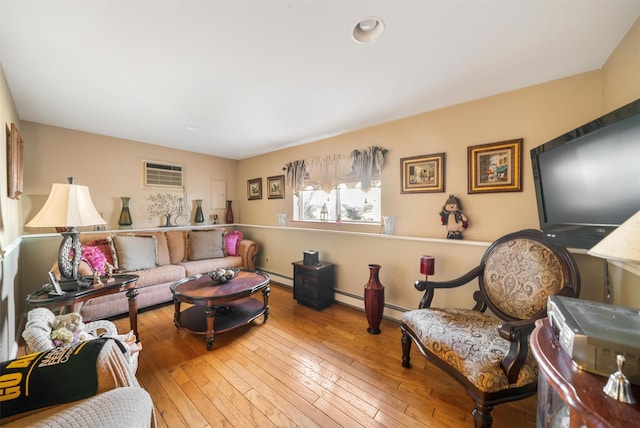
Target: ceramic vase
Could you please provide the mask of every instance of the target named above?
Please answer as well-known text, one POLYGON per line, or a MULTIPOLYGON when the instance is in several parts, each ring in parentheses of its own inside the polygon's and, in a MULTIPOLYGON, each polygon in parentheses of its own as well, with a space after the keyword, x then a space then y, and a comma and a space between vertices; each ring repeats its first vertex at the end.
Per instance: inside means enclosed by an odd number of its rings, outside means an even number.
POLYGON ((226 222, 227 224, 231 224, 234 223, 234 217, 232 209, 232 203, 231 199, 226 201, 227 205, 226 218, 226 222))
POLYGON ((195 214, 194 221, 196 224, 200 224, 204 222, 204 217, 202 209, 202 200, 198 199, 196 201, 195 199, 196 205, 196 209, 195 214))
POLYGON ((381 269, 381 265, 375 264, 369 264, 370 277, 364 288, 364 302, 368 325, 367 331, 371 334, 379 334, 381 331, 379 327, 383 316, 384 304, 384 288, 379 279, 379 270, 381 269))
POLYGON ((121 197, 122 205, 120 216, 118 222, 119 226, 124 227, 128 227, 132 225, 132 220, 129 208, 130 197, 121 197))

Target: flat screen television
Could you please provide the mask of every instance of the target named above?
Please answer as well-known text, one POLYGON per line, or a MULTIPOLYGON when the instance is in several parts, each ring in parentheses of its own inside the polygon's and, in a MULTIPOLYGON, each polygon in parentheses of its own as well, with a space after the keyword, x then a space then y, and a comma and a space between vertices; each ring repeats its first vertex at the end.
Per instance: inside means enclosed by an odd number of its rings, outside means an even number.
POLYGON ((531 150, 532 164, 540 226, 547 241, 568 247, 589 249, 640 209, 640 99, 609 113, 531 150))

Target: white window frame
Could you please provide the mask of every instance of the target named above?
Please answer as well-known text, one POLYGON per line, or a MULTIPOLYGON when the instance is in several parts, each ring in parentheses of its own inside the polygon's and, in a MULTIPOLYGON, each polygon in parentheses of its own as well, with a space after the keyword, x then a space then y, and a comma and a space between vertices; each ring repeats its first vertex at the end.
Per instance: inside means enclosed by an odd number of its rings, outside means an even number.
POLYGON ((343 182, 333 187, 330 192, 325 192, 321 190, 316 186, 308 186, 293 197, 293 221, 316 223, 327 223, 372 224, 380 224, 382 219, 381 210, 381 191, 382 185, 381 181, 377 180, 371 182, 371 190, 366 194, 361 191, 363 201, 361 205, 352 205, 350 206, 364 207, 364 214, 367 218, 361 220, 353 218, 346 213, 344 200, 346 195, 343 190, 359 190, 361 186, 359 182, 343 182), (320 213, 321 211, 320 198, 322 194, 326 195, 327 211, 327 218, 323 219, 320 213), (305 206, 304 200, 306 196, 310 196, 311 192, 316 192, 313 196, 315 203, 305 206), (310 214, 304 212, 310 209, 314 211, 310 214))

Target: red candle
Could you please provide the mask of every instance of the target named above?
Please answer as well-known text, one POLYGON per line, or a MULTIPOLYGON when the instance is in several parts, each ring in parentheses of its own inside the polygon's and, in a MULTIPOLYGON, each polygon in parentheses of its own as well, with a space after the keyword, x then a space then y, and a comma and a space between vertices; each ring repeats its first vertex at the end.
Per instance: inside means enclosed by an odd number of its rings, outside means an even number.
POLYGON ((426 255, 424 255, 420 257, 420 270, 421 274, 428 275, 433 275, 434 273, 434 269, 435 261, 434 257, 426 255))

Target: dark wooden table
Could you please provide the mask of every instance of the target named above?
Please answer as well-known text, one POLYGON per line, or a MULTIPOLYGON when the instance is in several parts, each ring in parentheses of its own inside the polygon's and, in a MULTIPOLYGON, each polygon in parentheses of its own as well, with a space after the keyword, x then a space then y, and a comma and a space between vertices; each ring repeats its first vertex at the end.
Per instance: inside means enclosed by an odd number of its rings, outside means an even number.
POLYGON ((263 314, 266 323, 269 313, 268 298, 270 290, 269 284, 270 280, 268 275, 262 272, 240 271, 237 277, 225 283, 214 281, 207 275, 197 275, 177 281, 171 287, 175 304, 174 323, 178 328, 184 328, 192 332, 205 335, 207 350, 212 350, 215 334, 230 330, 244 324, 249 323, 263 314), (250 296, 262 290, 263 299, 262 303, 250 296), (181 302, 190 303, 194 305, 181 312, 181 302))
POLYGON ((632 390, 637 402, 633 405, 620 402, 605 395, 603 389, 609 378, 579 369, 559 344, 553 328, 546 319, 536 321, 536 327, 531 335, 531 350, 539 365, 539 378, 537 427, 567 426, 572 427, 628 427, 640 425, 640 387, 633 385, 632 390))
POLYGON ((26 302, 29 308, 42 307, 53 308, 60 307, 64 309, 64 312, 73 312, 78 304, 83 304, 90 300, 100 296, 123 292, 125 292, 128 299, 130 326, 136 336, 136 340, 139 341, 139 336, 137 326, 137 317, 138 311, 137 298, 138 292, 137 288, 138 275, 128 274, 115 274, 108 282, 105 276, 101 276, 102 285, 90 285, 89 287, 71 291, 65 291, 63 295, 55 295, 49 294, 50 290, 44 288, 26 296, 26 302))

